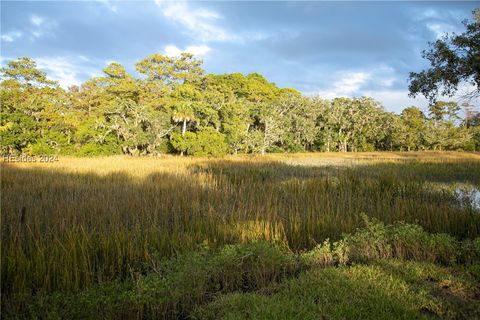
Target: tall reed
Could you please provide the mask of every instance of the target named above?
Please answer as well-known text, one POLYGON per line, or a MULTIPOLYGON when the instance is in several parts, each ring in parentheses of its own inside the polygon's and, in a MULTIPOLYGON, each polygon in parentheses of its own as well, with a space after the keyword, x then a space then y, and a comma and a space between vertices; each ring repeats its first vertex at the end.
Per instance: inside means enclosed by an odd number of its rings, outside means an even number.
POLYGON ((117 279, 134 278, 147 271, 156 259, 201 246, 215 247, 235 243, 245 243, 258 239, 285 244, 292 250, 310 249, 327 238, 334 240, 362 225, 361 211, 386 223, 400 220, 421 225, 427 231, 448 233, 460 239, 480 236, 480 214, 473 209, 458 205, 451 189, 457 184, 480 186, 480 156, 476 154, 454 153, 370 153, 354 154, 269 155, 264 157, 229 157, 222 159, 198 159, 167 157, 162 159, 117 157, 88 159, 66 158, 51 164, 2 163, 2 260, 2 293, 8 296, 60 290, 72 291, 89 287, 96 283, 117 279))

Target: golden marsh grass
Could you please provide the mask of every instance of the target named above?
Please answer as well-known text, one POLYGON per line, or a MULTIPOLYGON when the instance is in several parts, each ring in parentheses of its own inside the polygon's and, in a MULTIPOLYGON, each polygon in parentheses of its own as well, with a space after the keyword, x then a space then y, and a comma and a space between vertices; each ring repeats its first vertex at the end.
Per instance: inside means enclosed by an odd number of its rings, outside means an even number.
POLYGON ((243 243, 260 239, 284 244, 293 250, 307 250, 327 238, 338 239, 343 233, 351 232, 361 224, 361 211, 386 223, 401 220, 418 224, 431 232, 446 232, 461 239, 480 236, 480 215, 473 208, 456 206, 454 193, 448 191, 457 184, 480 187, 480 155, 476 153, 427 153, 375 153, 343 154, 333 153, 227 157, 220 159, 168 157, 154 158, 137 158, 120 156, 100 158, 61 158, 55 163, 2 163, 2 293, 9 295, 45 291, 82 289, 99 282, 130 277, 142 272, 152 259, 205 245, 215 247, 230 243, 243 243))

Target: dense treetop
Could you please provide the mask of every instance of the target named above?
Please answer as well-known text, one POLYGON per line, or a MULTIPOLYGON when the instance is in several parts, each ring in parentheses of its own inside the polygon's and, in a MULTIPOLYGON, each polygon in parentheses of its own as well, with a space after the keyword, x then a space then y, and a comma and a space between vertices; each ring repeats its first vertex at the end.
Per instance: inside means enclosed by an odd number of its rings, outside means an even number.
POLYGON ((416 107, 406 107, 400 115, 385 111, 382 105, 369 97, 325 99, 318 97, 307 97, 290 88, 280 88, 257 73, 243 75, 238 73, 219 75, 205 74, 201 61, 186 53, 176 57, 169 57, 157 53, 143 59, 135 65, 140 77, 129 75, 120 63, 111 63, 103 69, 104 75, 65 90, 39 70, 32 59, 20 58, 1 69, 2 77, 0 96, 2 103, 0 133, 2 141, 2 153, 97 155, 121 154, 138 155, 155 155, 168 153, 194 155, 215 155, 247 153, 317 151, 428 150, 478 150, 480 146, 479 114, 471 113, 466 121, 459 118, 459 106, 453 102, 437 102, 432 104, 427 115, 416 107))
POLYGON ((456 34, 446 35, 434 42, 429 44, 429 49, 423 52, 423 57, 430 62, 431 67, 418 73, 414 72, 410 73, 410 84, 409 89, 413 97, 420 93, 433 102, 435 102, 439 93, 445 96, 453 96, 458 90, 461 83, 469 85, 473 88, 463 94, 471 98, 478 98, 480 95, 480 9, 476 9, 474 13, 473 21, 463 21, 466 29, 462 34, 456 34))
POLYGON ((201 60, 187 52, 174 57, 155 53, 135 63, 137 76, 128 74, 124 66, 114 61, 103 69, 103 76, 90 79, 79 86, 73 86, 65 90, 38 68, 34 60, 25 57, 12 61, 0 70, 1 78, 0 98, 2 103, 0 129, 2 154, 30 153, 34 154, 108 155, 112 154, 155 155, 168 153, 194 155, 215 155, 247 153, 322 151, 425 150, 480 150, 480 116, 469 103, 462 104, 465 119, 460 118, 460 106, 455 102, 436 101, 438 94, 453 95, 463 81, 473 86, 472 96, 478 96, 480 74, 480 22, 478 9, 472 22, 465 21, 466 31, 459 35, 448 35, 431 44, 423 56, 431 62, 431 69, 410 74, 410 91, 412 95, 422 94, 431 101, 426 113, 414 106, 406 107, 399 115, 385 111, 380 103, 369 97, 323 99, 319 97, 308 97, 291 88, 280 88, 258 73, 245 75, 238 73, 218 75, 204 73, 201 60))

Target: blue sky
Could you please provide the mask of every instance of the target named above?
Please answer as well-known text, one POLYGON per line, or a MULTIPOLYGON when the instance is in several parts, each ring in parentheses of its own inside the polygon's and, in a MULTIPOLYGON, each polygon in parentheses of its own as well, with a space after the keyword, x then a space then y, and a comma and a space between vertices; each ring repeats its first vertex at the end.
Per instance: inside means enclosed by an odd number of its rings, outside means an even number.
POLYGON ((1 1, 1 63, 23 56, 34 58, 40 67, 65 87, 102 74, 101 70, 111 61, 121 62, 131 73, 135 73, 134 64, 143 57, 156 52, 172 55, 176 55, 183 51, 194 53, 204 61, 204 68, 208 73, 259 72, 281 87, 292 87, 306 94, 331 98, 341 96, 372 96, 383 104, 387 110, 396 111, 413 104, 425 107, 427 102, 423 98, 408 99, 408 73, 428 67, 428 63, 421 58, 421 52, 426 46, 446 32, 463 32, 461 21, 470 17, 473 9, 480 6, 480 1, 458 2, 403 2, 397 1, 375 2, 286 2, 273 1, 255 2, 199 1, 195 2, 151 1, 103 1, 1 1))

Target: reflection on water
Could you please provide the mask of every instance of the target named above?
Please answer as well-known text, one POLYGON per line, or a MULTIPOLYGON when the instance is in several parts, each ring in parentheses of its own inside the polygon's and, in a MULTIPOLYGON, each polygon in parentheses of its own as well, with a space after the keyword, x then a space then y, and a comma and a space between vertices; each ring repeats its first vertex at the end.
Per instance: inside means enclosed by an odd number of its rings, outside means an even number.
POLYGON ((457 187, 455 190, 455 195, 456 197, 459 201, 463 208, 464 207, 469 207, 475 210, 480 210, 480 190, 475 187, 457 187))

